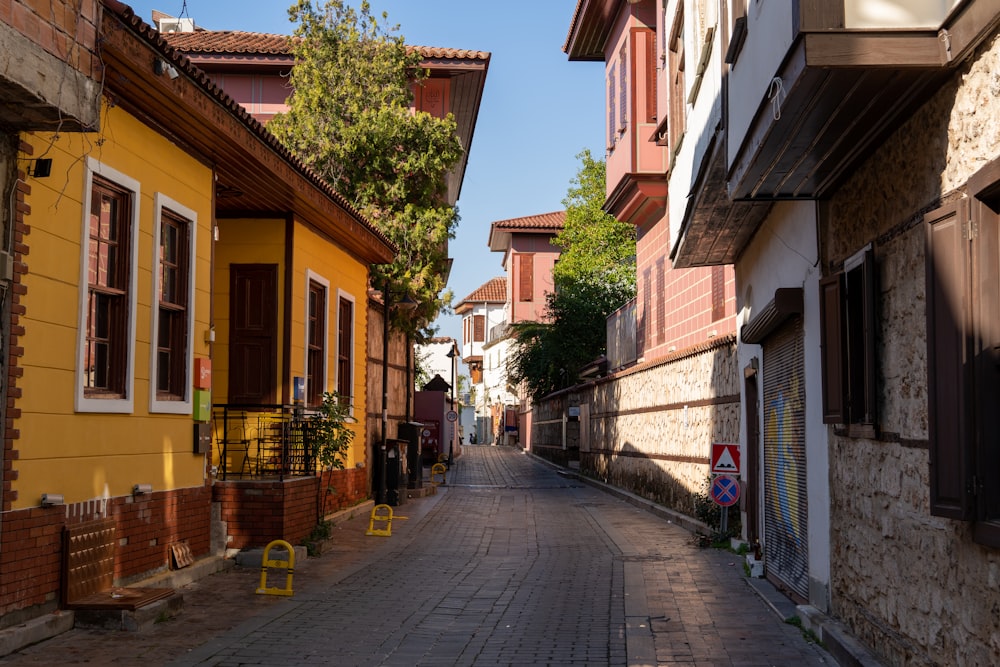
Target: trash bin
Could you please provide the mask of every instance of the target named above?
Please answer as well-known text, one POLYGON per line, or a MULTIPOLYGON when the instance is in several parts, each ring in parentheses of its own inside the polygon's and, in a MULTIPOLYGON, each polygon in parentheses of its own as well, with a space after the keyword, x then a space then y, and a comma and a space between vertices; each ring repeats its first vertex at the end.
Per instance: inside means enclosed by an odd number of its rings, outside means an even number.
POLYGON ((399 439, 407 442, 406 468, 408 472, 407 488, 422 488, 423 472, 420 448, 420 430, 423 424, 419 422, 405 422, 398 425, 397 434, 399 439))
POLYGON ((385 456, 386 486, 386 493, 385 504, 392 506, 398 506, 404 504, 406 496, 403 473, 405 468, 404 459, 408 444, 406 440, 394 439, 387 439, 385 456))

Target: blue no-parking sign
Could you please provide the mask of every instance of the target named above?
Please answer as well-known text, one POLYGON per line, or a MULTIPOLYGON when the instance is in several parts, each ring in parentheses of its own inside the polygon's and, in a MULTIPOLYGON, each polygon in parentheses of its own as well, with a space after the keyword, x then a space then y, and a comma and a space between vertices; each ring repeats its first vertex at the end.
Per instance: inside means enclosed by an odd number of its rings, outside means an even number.
POLYGON ((710 492, 712 500, 722 507, 728 507, 733 505, 738 501, 740 494, 740 489, 738 480, 734 477, 726 475, 720 475, 715 477, 712 481, 710 492))

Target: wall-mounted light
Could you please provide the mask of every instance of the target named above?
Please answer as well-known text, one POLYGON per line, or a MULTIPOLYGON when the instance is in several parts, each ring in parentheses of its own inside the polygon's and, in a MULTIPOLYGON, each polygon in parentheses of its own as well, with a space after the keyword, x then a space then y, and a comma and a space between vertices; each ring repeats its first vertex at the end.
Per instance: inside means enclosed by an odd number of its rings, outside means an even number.
POLYGON ((32 164, 29 165, 28 172, 29 175, 36 178, 45 178, 49 176, 51 172, 52 162, 52 158, 38 158, 29 160, 32 164))
POLYGON ((155 58, 153 65, 154 73, 158 75, 162 75, 166 74, 170 79, 174 79, 178 78, 179 74, 178 70, 171 64, 160 58, 155 58))
POLYGON ((151 484, 144 484, 140 483, 133 486, 133 495, 147 495, 153 492, 153 488, 151 484))
POLYGON ((41 507, 50 507, 64 504, 64 496, 61 494, 43 493, 41 496, 41 507))

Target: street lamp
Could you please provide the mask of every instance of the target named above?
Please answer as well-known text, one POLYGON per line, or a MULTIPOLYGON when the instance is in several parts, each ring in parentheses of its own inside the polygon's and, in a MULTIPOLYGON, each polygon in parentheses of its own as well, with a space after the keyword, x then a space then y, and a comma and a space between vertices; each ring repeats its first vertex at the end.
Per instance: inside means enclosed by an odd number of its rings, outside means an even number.
MULTIPOLYGON (((450 410, 455 411, 455 399, 454 395, 455 389, 455 380, 458 352, 453 340, 451 347, 446 356, 450 359, 451 365, 451 383, 450 387, 451 397, 450 410)), ((449 448, 448 464, 449 468, 453 462, 453 453, 457 430, 456 426, 458 419, 452 423, 452 430, 449 448)))

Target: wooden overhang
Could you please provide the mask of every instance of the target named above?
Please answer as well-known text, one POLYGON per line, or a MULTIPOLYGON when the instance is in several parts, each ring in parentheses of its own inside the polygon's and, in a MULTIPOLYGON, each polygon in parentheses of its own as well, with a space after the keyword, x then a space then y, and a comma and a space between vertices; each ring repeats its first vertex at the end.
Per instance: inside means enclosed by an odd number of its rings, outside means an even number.
POLYGON ((759 344, 789 318, 803 313, 803 287, 779 288, 775 290, 774 297, 760 312, 741 328, 741 339, 743 343, 759 344))
POLYGON ((958 8, 938 30, 844 30, 843 4, 823 0, 797 0, 798 34, 776 76, 782 83, 776 107, 770 98, 761 99, 753 120, 727 174, 721 153, 707 152, 700 185, 708 191, 696 189, 681 226, 681 237, 672 253, 675 267, 696 266, 735 262, 764 219, 769 201, 820 199, 830 195, 879 145, 939 89, 956 68, 997 25, 1000 14, 998 3, 973 0, 958 8))
POLYGON ((578 0, 571 21, 568 33, 562 49, 571 61, 605 61, 604 49, 613 27, 615 19, 621 7, 626 4, 626 0, 578 0))
POLYGON ((668 186, 665 174, 632 172, 624 175, 604 203, 603 210, 623 222, 627 222, 639 227, 662 219, 666 211, 668 186))
MULTIPOLYGON (((407 50, 421 54, 421 67, 427 70, 429 78, 444 78, 450 81, 449 110, 454 116, 463 150, 463 155, 447 176, 447 195, 449 204, 454 205, 458 200, 468 162, 468 157, 480 108, 491 56, 490 52, 449 48, 407 45, 407 50)), ((201 30, 191 33, 171 33, 163 37, 187 57, 193 64, 210 73, 245 70, 249 72, 272 72, 287 75, 294 64, 293 46, 296 38, 284 35, 229 31, 208 31, 201 30)))
POLYGON ((448 200, 453 206, 459 199, 480 109, 491 56, 490 52, 419 46, 415 47, 423 56, 421 66, 429 70, 431 78, 441 77, 450 79, 450 111, 454 116, 463 150, 461 158, 447 175, 448 200))
POLYGON ((103 0, 105 9, 101 23, 101 57, 105 70, 105 92, 111 102, 142 120, 215 171, 216 179, 215 215, 221 218, 254 217, 295 218, 325 235, 367 264, 391 263, 397 251, 392 242, 242 108, 211 81, 206 73, 165 42, 156 30, 136 17, 130 7, 115 0, 103 0), (175 68, 179 75, 157 74, 155 65, 159 59, 175 68))
POLYGON ((734 263, 753 235, 769 213, 772 203, 768 201, 735 201, 728 195, 724 144, 721 128, 711 140, 687 201, 677 241, 671 253, 672 265, 676 268, 685 268, 734 263))

